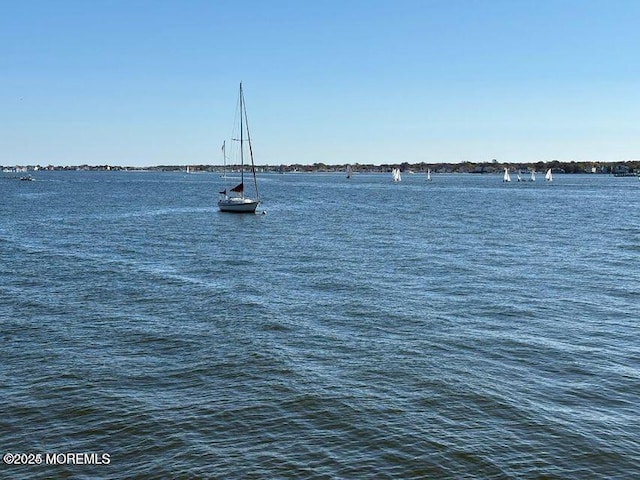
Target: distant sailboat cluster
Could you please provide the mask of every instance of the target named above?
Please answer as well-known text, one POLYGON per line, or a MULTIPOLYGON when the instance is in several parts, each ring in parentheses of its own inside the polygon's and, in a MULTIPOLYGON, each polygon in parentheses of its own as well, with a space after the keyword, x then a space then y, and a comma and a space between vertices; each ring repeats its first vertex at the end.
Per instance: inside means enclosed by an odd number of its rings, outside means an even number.
MULTIPOLYGON (((536 182, 536 174, 535 170, 531 170, 530 175, 528 180, 519 173, 517 175, 517 182, 536 182)), ((504 168, 503 182, 511 182, 510 172, 508 168, 504 168)), ((551 169, 548 170, 545 176, 545 181, 552 181, 551 169)))

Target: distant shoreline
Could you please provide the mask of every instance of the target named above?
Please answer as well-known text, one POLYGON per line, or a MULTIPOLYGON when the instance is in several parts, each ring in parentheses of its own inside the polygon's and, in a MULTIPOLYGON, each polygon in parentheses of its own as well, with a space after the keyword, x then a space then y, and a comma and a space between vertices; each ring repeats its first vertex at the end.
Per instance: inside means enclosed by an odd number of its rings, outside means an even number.
MULTIPOLYGON (((429 170, 434 174, 447 173, 495 174, 503 172, 505 168, 512 172, 526 173, 531 171, 542 172, 550 168, 554 173, 581 174, 611 174, 619 176, 634 176, 640 174, 640 160, 617 162, 563 162, 557 161, 530 163, 504 163, 495 161, 490 162, 476 163, 471 162, 455 163, 417 163, 411 164, 406 162, 377 165, 356 163, 336 165, 329 165, 322 163, 315 163, 311 165, 295 164, 283 165, 257 165, 256 169, 258 173, 336 173, 345 172, 350 164, 353 173, 389 173, 394 168, 398 168, 404 173, 423 173, 429 170)), ((4 173, 22 173, 44 171, 136 171, 181 172, 188 174, 207 173, 222 173, 225 168, 221 165, 189 164, 189 173, 186 165, 164 165, 140 167, 109 165, 90 165, 84 164, 74 166, 32 165, 0 166, 0 171, 4 173)), ((240 165, 227 165, 226 172, 240 171, 240 165)), ((245 166, 245 172, 250 167, 245 166)))

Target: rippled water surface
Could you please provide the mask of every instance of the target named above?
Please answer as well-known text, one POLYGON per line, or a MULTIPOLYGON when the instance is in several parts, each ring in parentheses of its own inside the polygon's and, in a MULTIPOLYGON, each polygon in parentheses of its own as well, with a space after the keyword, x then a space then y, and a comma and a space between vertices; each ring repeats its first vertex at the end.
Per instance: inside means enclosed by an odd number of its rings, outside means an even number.
POLYGON ((501 183, 501 176, 438 175, 428 184, 423 175, 405 175, 402 184, 392 184, 388 175, 268 174, 259 178, 266 215, 220 214, 214 202, 221 178, 213 174, 118 172, 43 172, 32 183, 0 178, 0 453, 91 452, 109 454, 109 465, 0 465, 0 478, 26 479, 71 478, 367 479, 470 478, 636 479, 640 474, 640 181, 597 175, 556 175, 553 182, 501 183))

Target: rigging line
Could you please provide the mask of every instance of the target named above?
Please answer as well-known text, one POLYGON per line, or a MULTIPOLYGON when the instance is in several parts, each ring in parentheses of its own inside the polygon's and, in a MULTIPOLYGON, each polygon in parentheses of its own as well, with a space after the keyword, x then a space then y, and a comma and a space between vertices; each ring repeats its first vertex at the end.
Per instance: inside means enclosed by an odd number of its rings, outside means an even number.
POLYGON ((246 105, 243 100, 242 106, 244 113, 245 120, 247 131, 247 139, 248 143, 251 162, 251 168, 253 176, 254 183, 254 187, 256 192, 256 199, 259 199, 259 195, 257 183, 252 147, 252 143, 250 137, 248 121, 246 110, 246 105))
MULTIPOLYGON (((243 100, 242 81, 240 84, 239 103, 240 101, 240 146, 241 168, 241 183, 243 186, 244 182, 243 178, 244 176, 244 159, 243 136, 243 111, 244 109, 243 100)), ((244 198, 244 187, 242 193, 242 198, 244 198)))

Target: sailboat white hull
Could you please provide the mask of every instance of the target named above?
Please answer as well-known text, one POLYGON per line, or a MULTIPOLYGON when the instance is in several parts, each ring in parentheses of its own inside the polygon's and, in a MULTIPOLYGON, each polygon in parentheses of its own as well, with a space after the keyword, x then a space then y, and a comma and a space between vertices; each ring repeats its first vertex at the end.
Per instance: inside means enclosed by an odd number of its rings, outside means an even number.
POLYGON ((249 198, 226 198, 218 201, 219 210, 223 212, 240 213, 254 213, 257 207, 260 202, 249 198))

